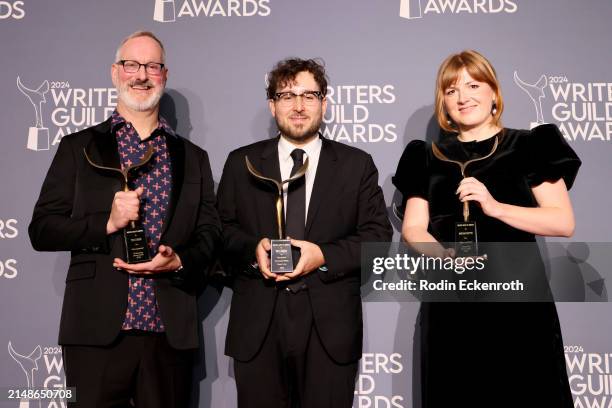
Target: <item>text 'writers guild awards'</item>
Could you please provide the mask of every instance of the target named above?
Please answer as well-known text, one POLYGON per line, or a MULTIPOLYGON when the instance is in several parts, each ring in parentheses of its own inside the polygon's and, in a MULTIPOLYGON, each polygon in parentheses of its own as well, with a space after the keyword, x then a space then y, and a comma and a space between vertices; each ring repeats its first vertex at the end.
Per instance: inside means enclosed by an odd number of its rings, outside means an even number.
POLYGON ((265 176, 255 169, 246 155, 245 160, 248 171, 251 175, 260 180, 274 184, 277 188, 276 205, 276 215, 278 239, 271 239, 270 270, 274 273, 289 273, 293 271, 293 260, 290 240, 286 237, 284 212, 283 185, 290 182, 298 179, 304 176, 307 170, 309 161, 307 157, 303 164, 291 178, 279 181, 265 176))
MULTIPOLYGON (((463 220, 455 223, 455 248, 456 256, 479 256, 478 245, 478 239, 476 222, 469 220, 469 201, 463 201, 463 220)), ((498 146, 498 138, 496 135, 493 147, 487 155, 464 162, 450 159, 443 154, 435 143, 432 143, 432 152, 437 159, 447 162, 457 164, 460 169, 462 177, 466 179, 466 167, 471 163, 486 159, 493 155, 498 146)))
MULTIPOLYGON (((130 264, 142 263, 151 260, 150 253, 148 247, 144 228, 139 221, 131 221, 123 230, 124 245, 126 254, 126 262, 130 264)), ((133 170, 140 168, 149 162, 153 155, 153 148, 149 146, 141 161, 130 166, 122 168, 107 167, 94 163, 84 148, 84 152, 85 156, 90 165, 98 169, 111 172, 115 174, 120 174, 122 178, 123 191, 129 191, 129 173, 133 170)))

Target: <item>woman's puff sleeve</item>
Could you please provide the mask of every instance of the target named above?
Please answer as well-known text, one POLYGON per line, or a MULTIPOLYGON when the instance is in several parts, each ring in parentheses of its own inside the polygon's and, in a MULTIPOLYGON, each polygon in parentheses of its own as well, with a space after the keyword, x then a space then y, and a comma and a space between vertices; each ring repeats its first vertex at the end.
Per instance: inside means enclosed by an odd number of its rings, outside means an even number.
POLYGON ((427 167, 427 144, 421 140, 412 140, 406 147, 399 161, 395 175, 392 178, 392 182, 397 189, 403 194, 403 199, 404 203, 409 198, 417 196, 428 200, 429 173, 427 167))
POLYGON ((526 165, 526 175, 528 183, 531 187, 535 187, 546 181, 556 181, 563 178, 568 190, 571 188, 581 164, 580 160, 574 151, 569 145, 557 127, 552 124, 545 124, 532 129, 526 136, 523 153, 526 165))

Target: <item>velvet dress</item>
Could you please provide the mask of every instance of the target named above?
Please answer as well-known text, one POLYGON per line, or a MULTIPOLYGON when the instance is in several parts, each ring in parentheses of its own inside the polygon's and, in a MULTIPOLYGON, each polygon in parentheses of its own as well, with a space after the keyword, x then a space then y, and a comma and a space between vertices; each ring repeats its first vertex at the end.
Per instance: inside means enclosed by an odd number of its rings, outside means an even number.
MULTIPOLYGON (((426 302, 421 304, 416 332, 420 335, 421 352, 420 359, 421 399, 424 407, 573 407, 565 365, 561 330, 554 302, 426 302)), ((483 141, 460 142, 454 134, 436 143, 446 157, 463 162, 488 155, 497 139, 499 144, 491 157, 467 165, 467 177, 474 177, 484 184, 495 199, 503 203, 526 207, 536 207, 537 203, 530 189, 546 181, 555 181, 563 178, 568 190, 572 185, 581 162, 555 125, 542 125, 530 131, 507 129, 483 141)), ((433 155, 431 145, 423 141, 411 141, 402 155, 393 182, 406 200, 411 197, 420 197, 428 201, 430 223, 427 230, 440 242, 454 242, 455 222, 462 220, 463 206, 455 192, 462 178, 458 165, 440 160, 433 155)), ((477 202, 470 204, 470 218, 477 222, 479 242, 535 242, 535 235, 517 229, 483 214, 477 202)), ((539 267, 528 270, 534 280, 546 284, 544 267, 538 252, 539 267)), ((520 273, 524 269, 509 260, 514 269, 505 273, 520 273)))

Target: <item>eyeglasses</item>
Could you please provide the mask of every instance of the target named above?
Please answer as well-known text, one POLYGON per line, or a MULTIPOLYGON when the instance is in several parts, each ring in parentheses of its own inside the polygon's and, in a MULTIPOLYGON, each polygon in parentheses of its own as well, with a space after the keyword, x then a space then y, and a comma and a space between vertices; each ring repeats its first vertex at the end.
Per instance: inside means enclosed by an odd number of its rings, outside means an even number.
POLYGON ((285 92, 274 93, 274 100, 280 105, 285 107, 292 106, 296 101, 298 96, 302 96, 302 101, 304 105, 309 107, 314 106, 319 103, 320 100, 322 100, 323 96, 322 92, 318 91, 305 91, 299 94, 291 91, 285 92))
POLYGON ((151 62, 144 64, 138 62, 133 60, 121 60, 116 63, 123 66, 124 71, 127 73, 137 73, 140 69, 141 66, 144 66, 147 74, 154 75, 160 75, 165 65, 165 64, 161 63, 151 62))

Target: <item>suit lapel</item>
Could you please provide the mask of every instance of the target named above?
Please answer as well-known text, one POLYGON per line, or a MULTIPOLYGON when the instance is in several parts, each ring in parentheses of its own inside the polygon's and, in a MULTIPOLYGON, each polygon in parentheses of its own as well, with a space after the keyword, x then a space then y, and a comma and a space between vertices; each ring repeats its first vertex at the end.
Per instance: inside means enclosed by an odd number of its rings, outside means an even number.
POLYGON ((117 143, 116 139, 110 130, 110 118, 93 129, 94 136, 88 146, 87 151, 88 155, 94 163, 107 167, 121 169, 117 143))
MULTIPOLYGON (((85 149, 87 155, 95 165, 116 169, 121 169, 117 143, 116 139, 110 130, 110 118, 93 128, 93 136, 85 149)), ((117 191, 123 187, 123 178, 118 172, 100 169, 94 169, 99 173, 112 178, 114 187, 117 191)))
POLYGON ((173 218, 182 189, 184 178, 185 156, 185 149, 184 142, 177 136, 165 135, 166 143, 171 162, 172 179, 171 188, 171 198, 169 207, 167 212, 162 231, 162 236, 166 231, 173 218))
POLYGON ((305 232, 307 238, 315 218, 320 206, 325 197, 329 196, 329 191, 333 183, 334 179, 335 168, 337 164, 337 155, 331 142, 322 137, 322 145, 313 188, 310 199, 305 232))

